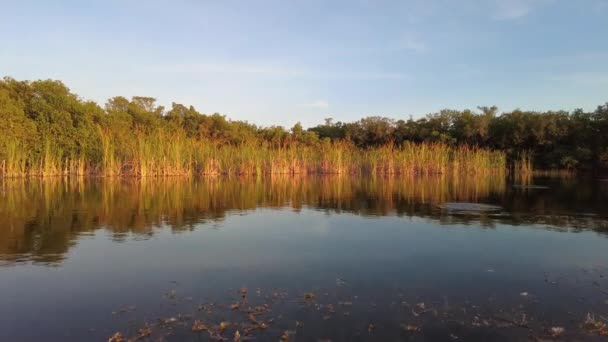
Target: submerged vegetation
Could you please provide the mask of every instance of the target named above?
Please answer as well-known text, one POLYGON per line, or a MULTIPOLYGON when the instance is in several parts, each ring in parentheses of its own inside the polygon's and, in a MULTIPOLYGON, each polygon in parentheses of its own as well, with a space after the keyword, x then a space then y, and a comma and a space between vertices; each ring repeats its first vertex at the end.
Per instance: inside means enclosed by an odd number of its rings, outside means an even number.
MULTIPOLYGON (((533 304, 546 299, 542 297, 531 299, 528 292, 524 292, 510 305, 497 306, 492 297, 487 302, 480 299, 473 303, 469 300, 449 300, 445 294, 442 303, 428 295, 425 302, 418 296, 408 295, 403 287, 395 286, 392 293, 382 293, 384 298, 378 296, 381 290, 373 288, 363 296, 357 295, 351 284, 338 276, 334 285, 327 285, 305 293, 302 289, 293 290, 257 287, 253 292, 244 287, 224 291, 221 301, 206 301, 197 306, 190 304, 192 298, 172 289, 163 297, 161 303, 166 302, 179 309, 154 319, 143 319, 135 305, 124 307, 112 313, 116 317, 117 325, 124 328, 110 335, 109 342, 123 342, 158 337, 179 340, 198 340, 208 336, 208 340, 222 341, 277 340, 287 342, 296 340, 317 341, 332 341, 328 336, 344 340, 463 340, 467 341, 512 340, 554 341, 563 339, 574 340, 593 340, 608 336, 608 325, 604 316, 591 313, 571 312, 568 320, 560 320, 565 326, 555 325, 555 319, 548 319, 536 310, 533 304), (330 323, 338 328, 324 330, 330 323), (380 320, 377 311, 385 314, 380 320)), ((600 268, 585 269, 585 281, 601 282, 606 269, 600 268)), ((559 283, 552 274, 550 281, 546 274, 545 291, 559 283)), ((568 282, 562 277, 558 278, 561 285, 568 282)))
POLYGON ((581 111, 540 113, 516 111, 499 115, 496 108, 480 107, 481 113, 445 110, 418 120, 392 120, 380 117, 369 117, 353 123, 333 123, 330 118, 324 124, 306 130, 298 123, 288 130, 281 127, 259 127, 246 122, 229 120, 220 114, 204 115, 189 107, 175 103, 167 110, 148 97, 113 97, 102 107, 93 102, 82 100, 59 81, 46 80, 30 82, 4 78, 0 83, 0 173, 3 177, 75 175, 134 176, 204 175, 227 174, 231 175, 362 173, 386 174, 503 173, 510 169, 529 174, 536 167, 551 169, 596 169, 608 166, 608 141, 599 132, 608 131, 608 103, 590 114, 581 111))

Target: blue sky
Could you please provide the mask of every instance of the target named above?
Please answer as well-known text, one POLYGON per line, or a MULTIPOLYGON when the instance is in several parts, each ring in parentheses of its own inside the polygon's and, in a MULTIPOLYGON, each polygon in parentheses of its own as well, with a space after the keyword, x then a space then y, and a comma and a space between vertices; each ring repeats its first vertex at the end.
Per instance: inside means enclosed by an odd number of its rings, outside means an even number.
POLYGON ((104 103, 111 96, 151 96, 167 107, 173 101, 193 106, 203 113, 219 112, 233 118, 264 125, 276 124, 290 126, 299 121, 308 126, 320 123, 327 117, 349 122, 370 115, 380 115, 398 118, 418 117, 443 108, 465 109, 483 105, 497 105, 502 111, 517 108, 540 110, 583 108, 589 110, 608 100, 608 0, 413 0, 393 1, 371 0, 329 1, 314 0, 168 1, 4 1, 0 15, 0 75, 24 79, 61 79, 81 97, 104 103))

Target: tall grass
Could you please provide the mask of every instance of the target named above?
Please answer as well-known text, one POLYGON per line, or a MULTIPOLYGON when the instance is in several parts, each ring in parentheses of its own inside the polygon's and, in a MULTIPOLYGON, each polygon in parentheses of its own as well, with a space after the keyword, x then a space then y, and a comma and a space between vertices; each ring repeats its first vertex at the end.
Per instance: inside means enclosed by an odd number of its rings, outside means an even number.
POLYGON ((262 141, 245 142, 237 146, 219 142, 189 138, 182 132, 174 133, 161 130, 149 131, 135 129, 129 146, 118 146, 112 132, 99 128, 100 155, 97 159, 81 155, 64 157, 63 151, 47 139, 38 157, 30 157, 18 143, 9 147, 6 160, 2 162, 2 175, 6 177, 33 175, 42 176, 79 175, 151 177, 210 175, 254 175, 277 174, 370 174, 429 175, 453 173, 458 174, 485 174, 504 173, 508 170, 505 153, 480 148, 464 146, 455 147, 439 143, 428 143, 418 144, 407 142, 401 145, 392 144, 366 149, 360 149, 347 142, 324 140, 313 146, 294 142, 282 144, 278 146, 262 141))
POLYGON ((100 127, 98 127, 101 145, 101 150, 102 154, 100 163, 97 165, 100 169, 98 171, 105 175, 111 176, 115 175, 119 175, 121 172, 122 166, 118 159, 116 155, 116 151, 111 133, 107 130, 105 130, 100 127))
POLYGON ((6 147, 7 152, 6 155, 6 159, 2 160, 0 166, 0 175, 7 177, 13 177, 23 175, 27 173, 27 167, 28 158, 27 154, 25 150, 18 141, 9 141, 6 147))
POLYGON ((534 170, 533 169, 533 162, 532 155, 528 152, 524 151, 519 155, 519 159, 515 160, 514 165, 514 173, 517 174, 524 176, 527 175, 532 175, 534 170))

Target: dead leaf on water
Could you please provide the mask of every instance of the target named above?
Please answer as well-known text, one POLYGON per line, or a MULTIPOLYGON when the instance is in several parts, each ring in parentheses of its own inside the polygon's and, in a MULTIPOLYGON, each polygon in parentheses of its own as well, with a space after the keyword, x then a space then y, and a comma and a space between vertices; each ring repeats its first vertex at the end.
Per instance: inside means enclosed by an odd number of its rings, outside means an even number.
POLYGON ((256 306, 252 311, 251 307, 248 311, 254 315, 259 315, 267 312, 270 311, 270 308, 267 303, 262 306, 256 306))
POLYGON ((238 310, 240 306, 239 303, 234 303, 236 304, 231 304, 230 309, 233 311, 238 310))
POLYGON ((418 326, 407 324, 408 325, 404 324, 401 325, 404 330, 408 332, 414 332, 412 333, 418 332, 422 331, 421 330, 418 326))
POLYGON ((551 327, 549 330, 549 334, 554 338, 556 338, 561 336, 564 334, 565 330, 563 327, 551 327))
POLYGON ((304 295, 304 299, 308 301, 310 300, 314 300, 315 296, 315 294, 313 293, 305 293, 304 295))
POLYGON ((231 326, 231 323, 226 321, 222 321, 219 325, 219 327, 218 327, 220 331, 224 331, 225 330, 231 326))
POLYGON ((140 340, 150 336, 152 333, 152 331, 150 327, 146 325, 145 327, 138 329, 138 332, 135 338, 133 339, 136 341, 140 340))
POLYGON ((228 339, 224 337, 217 333, 210 331, 209 330, 209 335, 210 339, 218 341, 227 341, 228 339))
POLYGON ((237 330, 234 335, 233 341, 236 342, 240 342, 241 340, 241 336, 239 331, 237 330))
POLYGON ((207 331, 209 330, 205 323, 199 320, 196 320, 193 325, 192 327, 192 331, 194 332, 198 332, 207 331))
POLYGON ((170 324, 175 323, 179 320, 178 319, 174 317, 172 317, 165 319, 161 320, 161 323, 165 325, 166 325, 170 324))
POLYGON ((585 321, 583 325, 583 328, 589 332, 599 334, 597 335, 604 336, 608 336, 608 325, 600 320, 596 320, 595 316, 590 313, 588 313, 585 321))
POLYGON ((108 340, 108 342, 124 342, 126 341, 122 334, 120 332, 116 332, 115 334, 111 336, 108 340))

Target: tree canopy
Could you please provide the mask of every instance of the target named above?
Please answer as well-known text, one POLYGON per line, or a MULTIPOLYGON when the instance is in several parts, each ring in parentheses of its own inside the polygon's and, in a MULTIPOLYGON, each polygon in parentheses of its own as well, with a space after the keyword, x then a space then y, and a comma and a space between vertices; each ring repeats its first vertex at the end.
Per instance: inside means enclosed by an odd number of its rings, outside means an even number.
POLYGON ((286 146, 310 146, 321 147, 329 142, 343 142, 363 150, 388 144, 399 146, 405 143, 442 143, 452 146, 466 145, 504 151, 512 161, 524 152, 533 157, 534 167, 548 169, 595 169, 608 168, 608 102, 590 113, 582 110, 541 112, 518 110, 500 113, 497 107, 479 107, 474 110, 442 110, 417 119, 393 119, 381 116, 369 116, 354 122, 335 122, 330 117, 322 124, 306 129, 298 122, 290 130, 280 126, 262 127, 243 121, 233 121, 218 113, 200 114, 194 107, 176 103, 167 108, 157 105, 155 98, 138 96, 130 99, 119 96, 109 99, 103 107, 93 102, 82 100, 60 81, 52 80, 26 81, 4 78, 0 84, 0 161, 11 159, 19 151, 25 151, 28 160, 43 160, 50 149, 57 152, 61 158, 101 160, 104 154, 104 134, 111 132, 112 145, 117 155, 132 153, 138 149, 136 137, 140 134, 189 139, 217 145, 240 146, 244 144, 282 148, 286 146))

